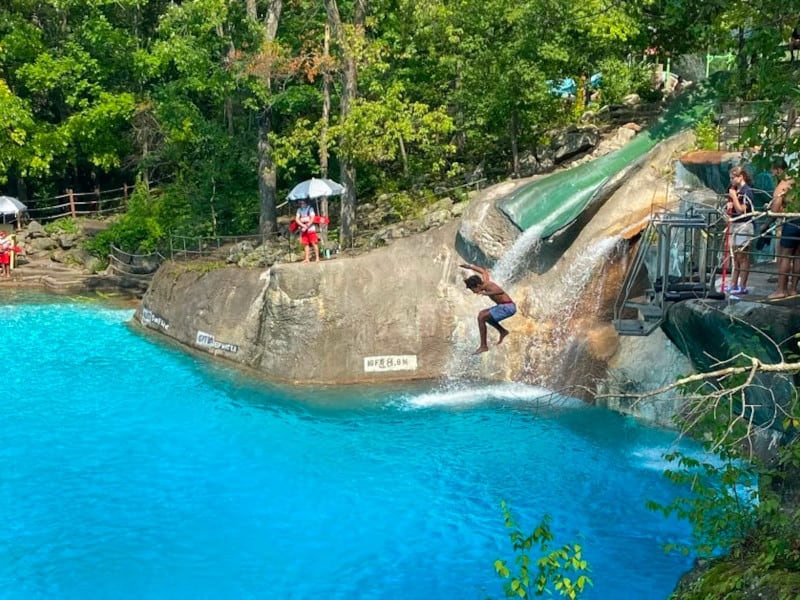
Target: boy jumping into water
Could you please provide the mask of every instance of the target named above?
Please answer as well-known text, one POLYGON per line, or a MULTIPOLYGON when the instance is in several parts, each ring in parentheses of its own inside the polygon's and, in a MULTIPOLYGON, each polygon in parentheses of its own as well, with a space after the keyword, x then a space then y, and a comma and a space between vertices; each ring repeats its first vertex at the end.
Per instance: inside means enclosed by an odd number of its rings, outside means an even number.
POLYGON ((497 305, 480 311, 477 318, 479 327, 481 344, 474 354, 479 354, 488 351, 487 338, 487 323, 497 330, 501 334, 497 343, 499 345, 510 332, 501 326, 500 322, 516 313, 516 305, 508 294, 496 283, 491 280, 487 269, 466 263, 459 266, 479 274, 473 275, 464 280, 466 287, 476 294, 488 296, 497 305))

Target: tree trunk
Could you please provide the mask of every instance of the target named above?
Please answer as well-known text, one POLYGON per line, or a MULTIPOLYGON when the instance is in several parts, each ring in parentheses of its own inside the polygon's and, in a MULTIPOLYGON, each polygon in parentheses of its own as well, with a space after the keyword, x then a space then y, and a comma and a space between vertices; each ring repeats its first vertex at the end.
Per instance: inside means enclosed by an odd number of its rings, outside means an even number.
POLYGON ((258 143, 258 184, 260 209, 259 232, 266 239, 270 239, 277 231, 277 211, 276 207, 277 187, 277 174, 272 155, 272 150, 268 140, 268 136, 271 125, 271 117, 270 112, 267 108, 259 118, 258 143))
MULTIPOLYGON (((232 137, 234 132, 233 127, 233 99, 230 93, 225 96, 223 106, 224 118, 226 125, 228 135, 232 137)), ((225 69, 230 68, 235 60, 236 52, 235 48, 232 42, 230 42, 225 58, 223 60, 223 68, 225 69)), ((218 24, 216 28, 217 37, 225 39, 225 31, 222 24, 218 24)))
POLYGON ((404 177, 409 178, 409 170, 408 159, 404 143, 403 137, 401 135, 398 140, 399 148, 403 169, 404 177))
POLYGON ((518 122, 517 113, 513 111, 509 127, 510 131, 510 138, 512 157, 512 166, 514 177, 519 179, 520 175, 520 162, 518 142, 518 122))
MULTIPOLYGON (((324 33, 323 62, 324 66, 322 86, 323 98, 319 144, 320 168, 320 173, 322 178, 328 178, 328 162, 329 158, 327 137, 330 118, 331 92, 332 79, 328 68, 330 53, 330 26, 326 21, 324 33)), ((321 239, 323 248, 327 248, 328 244, 328 224, 322 223, 320 227, 321 239)), ((323 197, 321 205, 321 213, 324 218, 329 216, 328 197, 323 197)))
MULTIPOLYGON (((344 67, 342 76, 343 82, 340 111, 341 122, 345 122, 349 114, 351 104, 357 95, 357 58, 355 54, 354 44, 348 42, 342 29, 340 14, 335 0, 325 0, 326 10, 331 28, 343 55, 344 67)), ((345 189, 341 199, 340 240, 340 247, 352 247, 355 231, 355 182, 356 176, 355 167, 349 156, 340 155, 340 174, 341 182, 345 189)), ((363 33, 366 14, 366 0, 354 0, 353 29, 355 34, 363 33)))
MULTIPOLYGON (((277 174, 268 135, 271 130, 271 110, 266 107, 259 117, 258 132, 258 181, 260 213, 259 224, 259 230, 261 235, 268 239, 277 233, 277 174)), ((265 38, 267 44, 275 40, 282 6, 282 0, 271 0, 264 18, 265 38)), ((252 18, 255 11, 255 3, 248 0, 247 5, 248 16, 252 18)), ((264 85, 269 89, 271 85, 271 78, 268 73, 264 85)))
POLYGON ((321 178, 328 178, 328 147, 327 136, 330 117, 332 77, 328 69, 330 53, 330 25, 326 22, 324 32, 323 62, 324 67, 322 87, 323 99, 319 145, 320 166, 321 178))

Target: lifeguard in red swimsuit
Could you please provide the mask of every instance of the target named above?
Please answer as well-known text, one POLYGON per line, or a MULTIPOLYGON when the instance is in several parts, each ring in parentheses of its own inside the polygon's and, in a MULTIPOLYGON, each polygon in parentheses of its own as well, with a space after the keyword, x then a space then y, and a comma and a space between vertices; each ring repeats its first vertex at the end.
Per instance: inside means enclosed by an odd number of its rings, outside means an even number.
POLYGON ((15 244, 5 231, 0 231, 0 271, 3 277, 9 278, 11 276, 10 271, 11 253, 15 244))
POLYGON ((295 220, 300 230, 300 240, 304 247, 305 258, 303 262, 310 262, 310 246, 314 247, 315 261, 319 262, 319 254, 318 237, 316 232, 315 219, 316 215, 314 209, 305 202, 307 201, 300 199, 298 205, 295 220))

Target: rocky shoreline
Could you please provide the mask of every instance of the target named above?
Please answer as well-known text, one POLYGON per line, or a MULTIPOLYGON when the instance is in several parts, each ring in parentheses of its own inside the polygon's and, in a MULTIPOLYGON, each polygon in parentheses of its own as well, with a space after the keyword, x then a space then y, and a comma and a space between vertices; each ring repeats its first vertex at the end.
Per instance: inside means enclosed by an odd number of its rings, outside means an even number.
POLYGON ((117 275, 109 270, 96 271, 100 262, 81 247, 81 242, 105 226, 102 222, 87 220, 81 223, 80 231, 73 233, 48 233, 36 220, 13 232, 17 243, 24 251, 16 257, 16 263, 10 278, 0 280, 0 288, 37 289, 56 294, 96 294, 138 303, 149 285, 149 281, 117 275))

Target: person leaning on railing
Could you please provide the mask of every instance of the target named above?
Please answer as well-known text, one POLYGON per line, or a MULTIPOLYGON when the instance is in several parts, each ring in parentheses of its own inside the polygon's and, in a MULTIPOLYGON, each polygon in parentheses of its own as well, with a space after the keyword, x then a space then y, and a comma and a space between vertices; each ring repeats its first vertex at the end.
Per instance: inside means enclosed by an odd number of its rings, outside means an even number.
POLYGON ((733 257, 733 267, 731 285, 723 291, 736 295, 748 294, 747 284, 750 268, 749 246, 753 239, 754 227, 752 222, 754 207, 754 197, 749 173, 742 166, 735 166, 729 172, 731 184, 728 194, 727 210, 731 220, 730 250, 733 257))
MULTIPOLYGON (((778 250, 778 274, 777 289, 767 297, 771 299, 778 299, 797 294, 797 287, 800 280, 800 257, 800 219, 795 218, 787 220, 782 226, 778 250)), ((770 212, 778 213, 787 212, 788 196, 794 184, 794 180, 786 175, 787 165, 783 159, 779 159, 772 165, 772 172, 778 182, 773 193, 773 198, 769 206, 770 212)))

